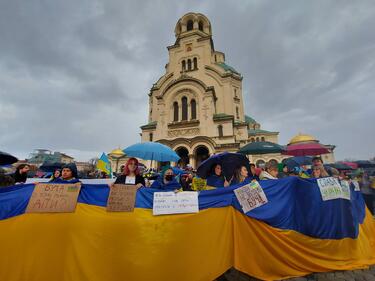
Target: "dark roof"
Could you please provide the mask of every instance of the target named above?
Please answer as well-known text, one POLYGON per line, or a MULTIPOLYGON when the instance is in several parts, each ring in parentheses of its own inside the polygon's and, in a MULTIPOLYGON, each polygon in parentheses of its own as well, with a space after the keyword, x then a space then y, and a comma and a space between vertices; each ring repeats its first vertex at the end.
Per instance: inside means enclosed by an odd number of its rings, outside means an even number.
POLYGON ((147 124, 140 127, 142 129, 155 129, 157 124, 157 121, 154 121, 150 122, 147 124))
POLYGON ((257 123, 257 121, 251 117, 247 115, 245 115, 245 122, 249 124, 257 123))
POLYGON ((229 115, 224 113, 217 113, 219 114, 214 114, 213 116, 213 120, 225 120, 234 119, 234 116, 233 115, 229 115))
POLYGON ((249 135, 267 134, 276 134, 279 132, 275 132, 259 129, 249 129, 248 132, 249 135))
POLYGON ((240 75, 242 75, 232 67, 228 65, 223 62, 219 62, 221 63, 216 63, 216 65, 220 66, 222 68, 226 71, 227 71, 240 75))

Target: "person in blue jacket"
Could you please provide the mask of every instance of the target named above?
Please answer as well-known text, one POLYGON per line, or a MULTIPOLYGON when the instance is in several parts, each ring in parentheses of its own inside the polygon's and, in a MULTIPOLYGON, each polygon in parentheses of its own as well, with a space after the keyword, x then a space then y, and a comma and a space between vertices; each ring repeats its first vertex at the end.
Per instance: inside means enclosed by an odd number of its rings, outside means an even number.
POLYGON ((160 189, 167 191, 174 191, 178 190, 182 188, 180 182, 179 184, 175 178, 175 176, 173 170, 171 166, 165 166, 162 170, 160 176, 152 183, 151 188, 160 189))
POLYGON ((53 181, 51 182, 56 183, 75 183, 80 182, 78 178, 78 174, 76 165, 74 163, 70 163, 68 164, 67 164, 62 167, 61 176, 62 177, 57 178, 53 181))
POLYGON ((231 185, 241 184, 245 184, 249 183, 254 179, 248 176, 248 170, 246 166, 242 165, 243 166, 238 167, 235 171, 233 180, 231 181, 231 185))
POLYGON ((209 186, 219 188, 226 187, 230 185, 230 184, 225 178, 222 172, 222 166, 219 164, 214 164, 212 168, 212 172, 211 173, 207 178, 207 186, 209 186))

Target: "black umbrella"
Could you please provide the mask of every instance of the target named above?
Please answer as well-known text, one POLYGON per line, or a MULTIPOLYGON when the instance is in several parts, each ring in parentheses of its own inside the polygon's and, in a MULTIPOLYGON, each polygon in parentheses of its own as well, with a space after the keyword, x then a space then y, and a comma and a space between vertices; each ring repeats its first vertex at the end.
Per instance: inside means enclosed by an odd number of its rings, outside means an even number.
POLYGON ((229 179, 233 176, 235 169, 243 165, 247 167, 248 171, 250 171, 249 161, 244 154, 224 152, 219 154, 214 155, 202 162, 197 169, 197 175, 202 178, 207 178, 212 171, 212 167, 216 164, 220 164, 222 167, 224 176, 229 179))
POLYGON ((40 170, 44 172, 53 172, 57 169, 61 169, 63 165, 62 163, 50 163, 46 162, 48 163, 44 163, 39 167, 39 171, 40 170))
POLYGON ((240 149, 238 152, 244 154, 256 155, 257 154, 277 153, 281 153, 281 152, 285 151, 284 147, 275 143, 264 141, 262 142, 255 142, 249 143, 240 149))
POLYGON ((0 165, 9 165, 14 163, 18 161, 18 159, 10 154, 5 152, 0 151, 0 165))

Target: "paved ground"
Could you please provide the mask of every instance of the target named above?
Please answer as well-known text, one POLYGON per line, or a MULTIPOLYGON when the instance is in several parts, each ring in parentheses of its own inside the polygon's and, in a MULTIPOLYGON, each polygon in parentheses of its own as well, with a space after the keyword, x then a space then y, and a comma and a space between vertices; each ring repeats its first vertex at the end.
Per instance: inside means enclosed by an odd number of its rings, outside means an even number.
MULTIPOLYGON (((368 269, 363 270, 345 271, 340 271, 321 273, 316 273, 308 275, 302 277, 286 279, 284 280, 293 281, 375 281, 375 264, 368 269)), ((254 278, 240 272, 234 269, 231 269, 223 275, 218 278, 217 281, 258 281, 259 279, 254 278)))

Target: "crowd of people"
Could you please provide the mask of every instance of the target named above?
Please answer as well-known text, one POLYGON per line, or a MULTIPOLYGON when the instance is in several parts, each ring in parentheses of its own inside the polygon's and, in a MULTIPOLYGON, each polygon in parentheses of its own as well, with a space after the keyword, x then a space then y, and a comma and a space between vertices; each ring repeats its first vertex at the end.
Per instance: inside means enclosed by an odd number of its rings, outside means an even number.
MULTIPOLYGON (((243 165, 236 168, 230 177, 224 175, 222 165, 218 163, 213 164, 209 174, 206 178, 206 185, 207 189, 220 188, 224 188, 235 185, 249 183, 255 180, 273 180, 293 176, 303 178, 319 178, 331 176, 343 180, 357 180, 367 206, 373 214, 375 206, 375 178, 370 178, 365 172, 354 177, 350 174, 342 173, 335 169, 330 167, 324 167, 321 157, 313 157, 311 167, 303 165, 292 167, 282 164, 278 164, 271 162, 266 163, 261 169, 250 162, 248 166, 243 165)), ((128 184, 170 191, 177 191, 181 190, 188 191, 195 190, 193 183, 193 178, 197 177, 196 172, 189 166, 183 168, 177 167, 172 167, 168 165, 162 167, 158 174, 152 171, 141 169, 139 161, 135 158, 130 158, 124 167, 122 174, 118 175, 113 184, 128 184)), ((61 169, 55 169, 49 181, 55 183, 74 183, 79 182, 77 168, 74 163, 64 165, 61 169)), ((0 187, 10 186, 21 183, 25 183, 27 179, 27 174, 30 169, 29 164, 20 164, 12 175, 7 175, 0 172, 0 187)))

